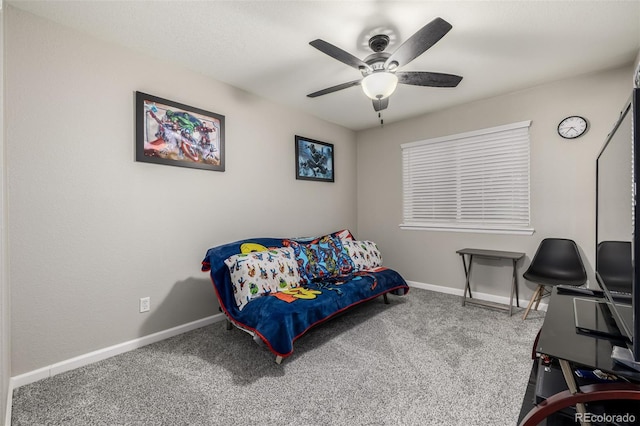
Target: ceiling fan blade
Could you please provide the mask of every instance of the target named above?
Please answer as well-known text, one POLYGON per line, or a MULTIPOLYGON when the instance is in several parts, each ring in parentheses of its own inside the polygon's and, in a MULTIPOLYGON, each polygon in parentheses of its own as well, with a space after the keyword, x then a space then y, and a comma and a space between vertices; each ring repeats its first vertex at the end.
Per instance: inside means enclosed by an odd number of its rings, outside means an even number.
POLYGON ((455 87, 459 84, 463 77, 455 75, 430 72, 420 72, 416 71, 414 72, 408 71, 406 72, 396 72, 395 74, 398 78, 399 83, 412 85, 436 87, 455 87))
POLYGON ((448 22, 438 17, 426 25, 408 39, 400 46, 396 50, 385 62, 385 68, 389 69, 390 65, 397 63, 396 68, 407 64, 414 59, 419 56, 441 39, 453 27, 448 22))
POLYGON ((382 99, 376 99, 372 100, 374 109, 377 113, 378 112, 387 108, 389 103, 389 97, 382 99))
POLYGON ((317 49, 339 61, 344 63, 359 70, 363 68, 366 69, 371 70, 370 66, 360 59, 341 49, 325 41, 320 39, 313 40, 309 44, 317 49))
POLYGON ((361 84, 361 80, 355 80, 350 82, 344 83, 324 89, 307 95, 307 97, 313 98, 345 89, 351 87, 356 86, 361 84))

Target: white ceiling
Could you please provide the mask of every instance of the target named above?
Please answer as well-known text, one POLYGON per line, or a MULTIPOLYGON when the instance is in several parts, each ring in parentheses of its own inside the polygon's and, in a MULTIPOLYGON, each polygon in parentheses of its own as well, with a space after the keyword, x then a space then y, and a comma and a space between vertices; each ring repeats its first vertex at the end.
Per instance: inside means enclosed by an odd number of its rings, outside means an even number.
POLYGON ((386 123, 568 77, 632 63, 640 48, 640 1, 378 1, 114 1, 4 0, 8 4, 96 36, 175 63, 271 100, 354 130, 378 126, 379 121, 370 101, 358 86, 313 99, 306 97, 309 93, 361 77, 359 72, 313 48, 308 43, 318 37, 360 58, 372 53, 365 44, 369 35, 393 30, 392 43, 386 50, 391 52, 415 32, 437 16, 453 24, 453 29, 433 47, 401 70, 430 71, 462 75, 463 79, 458 88, 434 88, 399 85, 383 115, 386 123))

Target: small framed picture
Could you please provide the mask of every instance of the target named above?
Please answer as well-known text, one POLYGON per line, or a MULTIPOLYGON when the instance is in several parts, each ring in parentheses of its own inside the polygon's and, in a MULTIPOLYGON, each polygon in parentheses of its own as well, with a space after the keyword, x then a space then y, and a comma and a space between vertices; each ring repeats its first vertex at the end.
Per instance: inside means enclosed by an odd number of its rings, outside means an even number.
POLYGON ((136 91, 136 161, 218 171, 225 171, 225 116, 136 91))
POLYGON ((330 182, 334 182, 335 178, 334 173, 334 145, 332 144, 296 135, 295 140, 296 174, 296 179, 303 180, 310 180, 330 182))

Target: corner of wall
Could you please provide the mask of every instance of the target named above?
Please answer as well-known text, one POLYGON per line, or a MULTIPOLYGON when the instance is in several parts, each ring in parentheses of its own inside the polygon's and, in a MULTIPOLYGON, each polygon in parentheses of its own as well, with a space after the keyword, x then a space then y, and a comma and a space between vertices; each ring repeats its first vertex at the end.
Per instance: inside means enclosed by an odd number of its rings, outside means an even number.
POLYGON ((0 0, 0 115, 0 162, 2 166, 0 176, 0 337, 0 418, 4 424, 10 424, 10 412, 12 391, 10 385, 10 375, 11 371, 10 356, 10 299, 7 269, 8 263, 7 259, 6 210, 6 163, 4 135, 4 41, 5 15, 2 0, 0 0))

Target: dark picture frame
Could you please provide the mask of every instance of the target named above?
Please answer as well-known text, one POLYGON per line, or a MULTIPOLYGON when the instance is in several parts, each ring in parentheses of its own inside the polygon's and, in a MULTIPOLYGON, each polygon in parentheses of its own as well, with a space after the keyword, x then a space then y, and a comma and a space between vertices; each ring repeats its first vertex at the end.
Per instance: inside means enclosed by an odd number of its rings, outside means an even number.
POLYGON ((334 163, 334 145, 329 143, 324 142, 296 135, 295 140, 296 179, 330 182, 335 182, 334 163))
POLYGON ((136 161, 217 171, 225 171, 225 116, 137 91, 136 96, 136 161))

